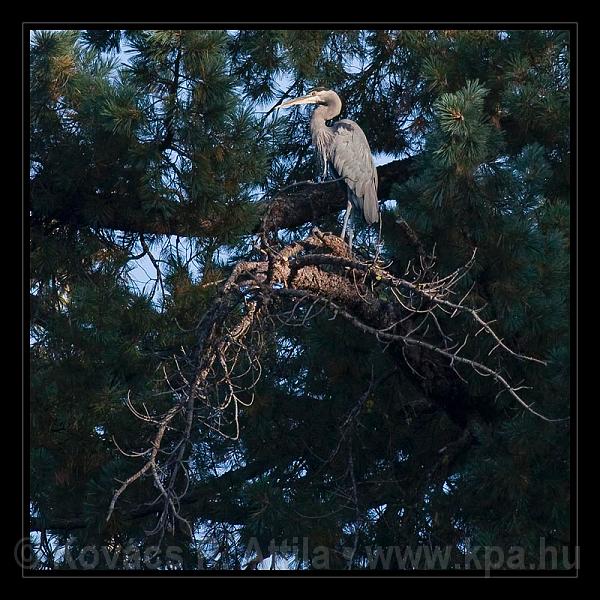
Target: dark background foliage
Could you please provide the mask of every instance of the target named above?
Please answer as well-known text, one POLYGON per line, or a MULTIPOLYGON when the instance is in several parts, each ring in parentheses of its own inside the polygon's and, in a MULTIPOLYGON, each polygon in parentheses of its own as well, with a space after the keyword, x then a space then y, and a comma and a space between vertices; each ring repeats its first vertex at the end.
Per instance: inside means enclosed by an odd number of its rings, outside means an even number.
MULTIPOLYGON (((129 487, 108 524, 105 519, 114 488, 139 467, 139 459, 124 456, 115 445, 134 452, 152 433, 125 408, 128 396, 155 414, 173 402, 161 378, 161 364, 182 349, 194 349, 195 329, 234 263, 255 253, 252 236, 259 218, 256 201, 281 187, 316 175, 305 111, 268 111, 278 102, 322 85, 337 91, 344 102, 342 117, 357 120, 381 161, 414 157, 412 176, 395 181, 384 200, 383 255, 400 275, 413 255, 396 222, 402 216, 438 258, 436 267, 443 276, 465 263, 477 247, 477 262, 464 283, 504 340, 520 352, 548 360, 548 367, 498 357, 498 368, 530 386, 525 398, 548 417, 569 415, 570 97, 568 30, 243 30, 239 31, 153 30, 36 31, 30 41, 30 480, 32 527, 39 568, 69 568, 61 551, 69 539, 72 556, 87 544, 147 548, 151 515, 131 519, 127 511, 154 498, 151 480, 129 487)), ((166 540, 182 549, 182 568, 195 569, 201 554, 208 569, 241 569, 255 556, 244 554, 248 543, 257 539, 265 556, 269 540, 308 539, 309 548, 331 548, 329 568, 347 568, 350 547, 352 568, 368 567, 366 546, 447 546, 460 558, 469 545, 522 546, 529 563, 539 564, 539 544, 561 546, 570 543, 570 422, 546 423, 528 413, 476 373, 464 373, 469 385, 459 390, 417 384, 413 371, 374 339, 323 313, 306 327, 281 327, 270 338, 253 404, 240 414, 240 440, 230 440, 200 425, 194 429, 188 467, 192 483, 184 512, 194 526, 194 540, 177 528, 166 540), (375 378, 379 380, 349 433, 341 425, 375 378)), ((356 221, 358 245, 367 245, 374 235, 356 221)), ((336 232, 337 211, 313 224, 336 232)), ((309 224, 279 232, 284 240, 306 234, 309 224)), ((494 345, 481 337, 476 353, 485 357, 494 345)), ((120 555, 117 568, 133 564, 120 555)), ((310 560, 290 565, 312 569, 310 560)), ((459 318, 447 325, 460 332, 459 318)))

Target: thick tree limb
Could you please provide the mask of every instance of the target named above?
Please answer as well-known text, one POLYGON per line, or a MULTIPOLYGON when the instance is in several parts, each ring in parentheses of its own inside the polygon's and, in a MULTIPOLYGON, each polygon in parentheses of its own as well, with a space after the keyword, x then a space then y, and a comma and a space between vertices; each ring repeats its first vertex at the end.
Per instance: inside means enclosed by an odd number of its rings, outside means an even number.
MULTIPOLYGON (((99 197, 95 195, 84 196, 75 194, 69 198, 61 197, 60 203, 52 207, 38 198, 35 185, 31 185, 31 203, 33 218, 47 218, 82 227, 95 227, 135 233, 189 236, 211 236, 217 232, 240 226, 230 221, 232 211, 224 211, 219 216, 208 217, 196 207, 158 198, 153 209, 149 211, 143 207, 139 198, 124 196, 99 197)), ((258 213, 261 218, 267 216, 267 225, 269 229, 293 228, 314 221, 343 209, 346 204, 346 197, 342 186, 334 181, 319 185, 303 184, 278 194, 274 197, 258 202, 258 213)), ((415 158, 407 158, 391 162, 378 168, 380 198, 384 198, 390 191, 392 184, 405 182, 413 173, 415 158)), ((257 233, 261 227, 260 220, 247 233, 257 233)))

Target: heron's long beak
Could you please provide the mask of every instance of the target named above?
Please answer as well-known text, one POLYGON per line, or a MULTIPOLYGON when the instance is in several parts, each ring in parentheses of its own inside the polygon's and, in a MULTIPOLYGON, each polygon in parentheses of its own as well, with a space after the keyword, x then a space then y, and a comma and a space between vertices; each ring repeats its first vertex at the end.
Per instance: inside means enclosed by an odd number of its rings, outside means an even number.
POLYGON ((300 97, 286 101, 279 105, 277 108, 285 108, 290 107, 295 105, 306 104, 317 103, 318 101, 317 97, 308 95, 308 96, 300 97))

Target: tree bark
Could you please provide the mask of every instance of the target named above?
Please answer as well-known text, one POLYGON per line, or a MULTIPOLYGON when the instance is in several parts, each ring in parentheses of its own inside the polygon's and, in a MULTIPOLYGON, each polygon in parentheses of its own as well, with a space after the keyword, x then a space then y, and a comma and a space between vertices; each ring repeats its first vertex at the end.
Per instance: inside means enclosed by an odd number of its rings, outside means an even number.
MULTIPOLYGON (((60 197, 60 203, 53 203, 40 197, 34 179, 30 186, 32 219, 52 219, 79 227, 94 227, 134 233, 172 235, 183 237, 212 236, 217 232, 237 225, 228 221, 230 213, 226 210, 220 215, 209 217, 192 204, 186 205, 158 198, 152 211, 148 211, 143 208, 141 199, 133 196, 120 196, 100 197, 96 195, 74 194, 68 198, 60 197)), ((346 206, 346 196, 343 187, 336 182, 318 184, 302 184, 257 202, 257 212, 260 219, 249 227, 248 233, 257 233, 262 227, 264 218, 269 229, 295 228, 341 210, 346 206)), ((411 157, 394 161, 378 167, 379 185, 379 196, 381 200, 388 195, 393 183, 402 184, 414 173, 415 158, 411 157)))

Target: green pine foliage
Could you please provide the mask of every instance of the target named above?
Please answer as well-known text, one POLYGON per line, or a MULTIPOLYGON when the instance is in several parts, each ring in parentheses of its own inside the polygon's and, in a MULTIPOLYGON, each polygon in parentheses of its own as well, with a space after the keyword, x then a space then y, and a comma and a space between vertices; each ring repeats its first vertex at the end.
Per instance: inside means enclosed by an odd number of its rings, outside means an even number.
MULTIPOLYGON (((465 264, 475 251, 475 264, 456 293, 472 290, 471 301, 513 350, 548 361, 545 367, 502 356, 484 336, 476 337, 476 353, 527 386, 526 401, 551 418, 570 415, 570 147, 569 32, 556 30, 298 30, 107 30, 34 32, 30 44, 30 507, 58 553, 52 564, 40 540, 36 545, 41 567, 71 568, 61 553, 66 545, 75 558, 85 545, 130 546, 130 555, 101 559, 96 568, 150 568, 135 556, 152 543, 153 514, 129 520, 126 512, 153 501, 158 493, 150 478, 143 478, 124 492, 108 525, 105 520, 114 490, 143 464, 134 454, 146 448, 154 427, 132 417, 126 399, 156 415, 168 409, 176 395, 162 370, 166 360, 194 353, 199 325, 236 260, 257 258, 251 233, 258 220, 255 201, 286 184, 316 176, 306 111, 267 112, 278 100, 298 96, 319 85, 337 90, 344 102, 342 116, 359 122, 374 152, 415 159, 414 175, 393 185, 384 208, 382 255, 400 277, 415 254, 396 220, 405 219, 436 258, 436 268, 442 276, 465 264), (186 224, 217 223, 199 235, 187 235, 186 224), (85 526, 61 529, 50 524, 71 520, 85 526), (147 286, 136 284, 143 267, 149 273, 147 286), (164 224, 179 222, 177 233, 164 224)), ((265 333, 267 345, 253 402, 240 415, 240 440, 229 440, 199 423, 193 429, 188 467, 192 498, 183 511, 194 527, 194 540, 182 528, 166 534, 159 558, 167 562, 166 545, 180 547, 180 559, 167 568, 204 568, 239 569, 256 555, 244 556, 245 547, 256 542, 266 556, 269 542, 308 538, 309 559, 290 563, 301 569, 317 568, 310 558, 321 545, 332 549, 328 567, 345 569, 354 546, 352 568, 369 568, 369 547, 449 546, 458 563, 468 545, 523 546, 527 565, 539 563, 539 541, 562 547, 570 542, 570 422, 545 423, 526 412, 490 380, 463 369, 464 383, 444 386, 430 373, 423 384, 401 355, 325 311, 304 327, 281 326, 265 333), (358 419, 348 419, 362 397, 358 419), (372 392, 369 384, 385 375, 372 392)), ((459 336, 467 320, 448 315, 439 324, 459 336)), ((367 244, 368 233, 358 225, 357 244, 367 244)), ((338 227, 333 215, 318 225, 338 227)), ((178 438, 167 430, 166 446, 178 438)))

